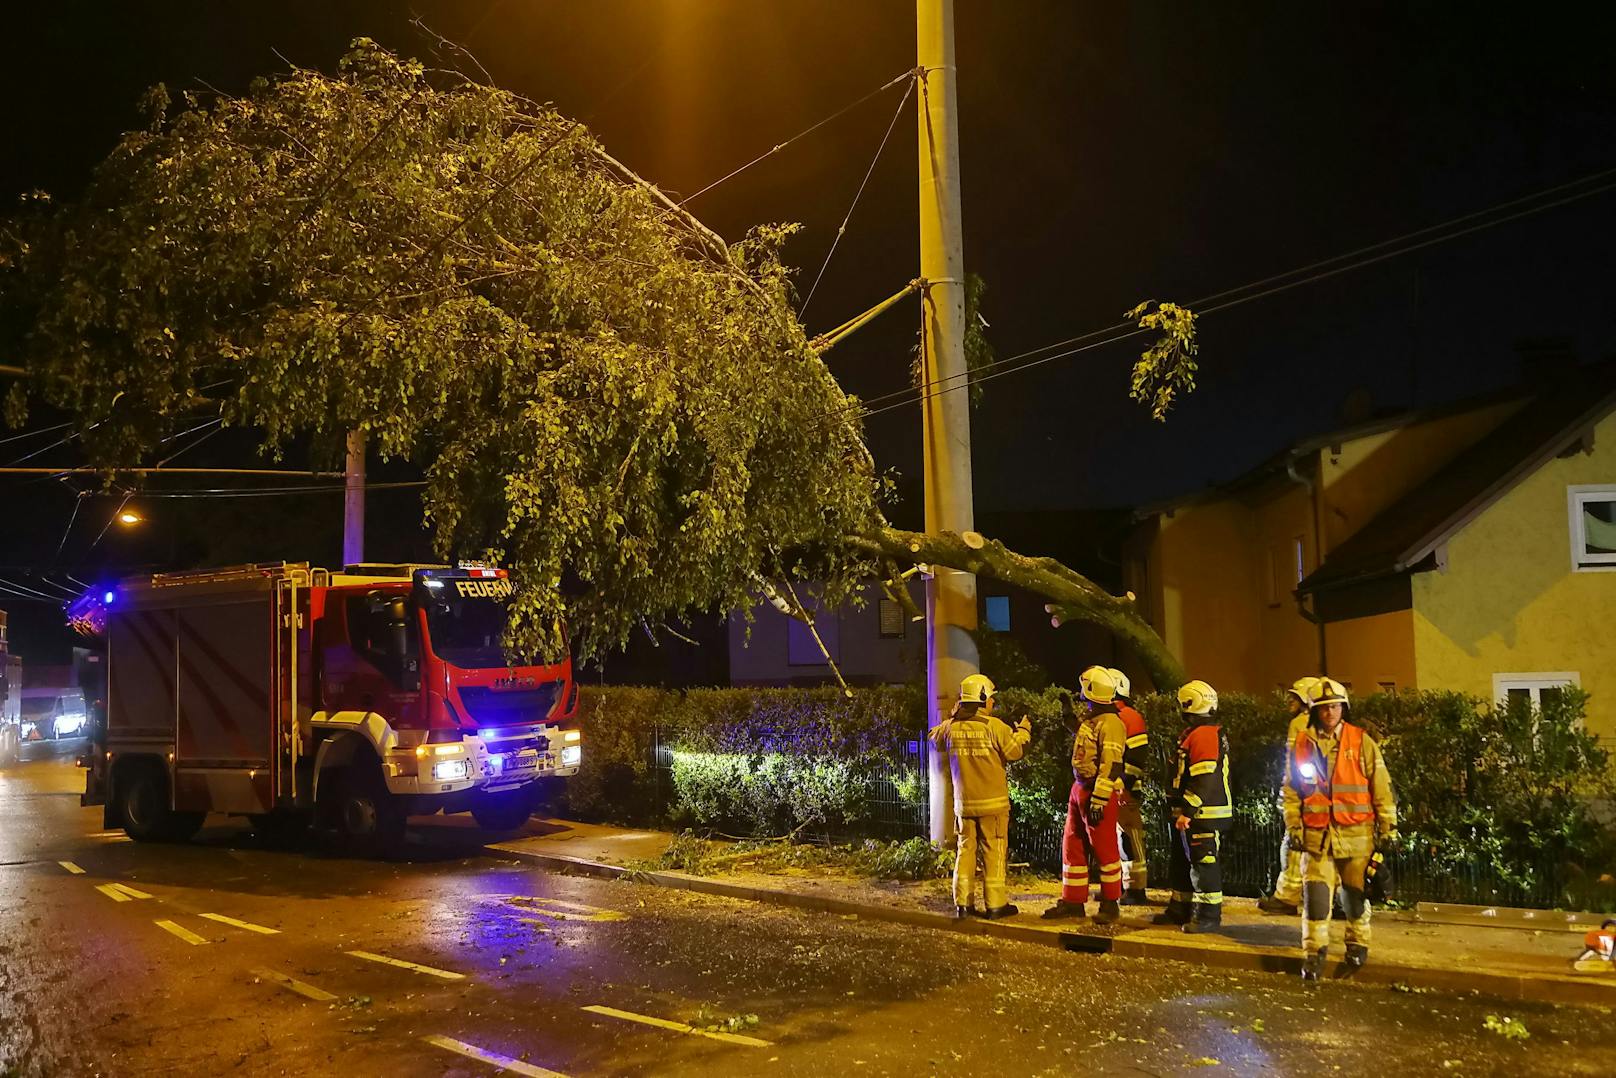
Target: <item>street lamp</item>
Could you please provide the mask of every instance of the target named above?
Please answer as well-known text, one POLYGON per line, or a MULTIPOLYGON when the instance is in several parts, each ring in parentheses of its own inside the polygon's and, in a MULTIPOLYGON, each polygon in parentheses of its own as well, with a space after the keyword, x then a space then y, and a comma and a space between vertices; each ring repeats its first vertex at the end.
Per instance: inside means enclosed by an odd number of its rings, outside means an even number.
POLYGON ((134 511, 124 510, 119 513, 117 517, 118 522, 126 526, 130 526, 142 523, 144 518, 134 511))

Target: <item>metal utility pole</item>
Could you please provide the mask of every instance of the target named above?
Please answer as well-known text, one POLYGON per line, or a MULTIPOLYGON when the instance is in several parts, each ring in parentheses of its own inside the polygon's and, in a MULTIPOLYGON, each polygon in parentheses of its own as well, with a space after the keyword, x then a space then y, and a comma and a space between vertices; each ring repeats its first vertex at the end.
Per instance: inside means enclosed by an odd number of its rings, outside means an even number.
MULTIPOLYGON (((920 269, 924 282, 921 349, 925 390, 923 401, 923 464, 926 532, 963 532, 974 529, 969 402, 964 349, 965 295, 961 219, 953 0, 917 0, 917 57, 921 92, 918 112, 920 269)), ((962 678, 978 671, 978 652, 969 632, 977 627, 975 575, 939 567, 927 583, 927 678, 932 707, 927 723, 935 725, 947 716, 962 678)), ((945 758, 928 747, 931 837, 935 841, 948 842, 953 830, 952 792, 945 758)))
POLYGON ((365 468, 366 436, 362 430, 355 429, 348 433, 346 443, 346 463, 344 477, 344 522, 342 559, 344 566, 364 562, 365 487, 365 468))

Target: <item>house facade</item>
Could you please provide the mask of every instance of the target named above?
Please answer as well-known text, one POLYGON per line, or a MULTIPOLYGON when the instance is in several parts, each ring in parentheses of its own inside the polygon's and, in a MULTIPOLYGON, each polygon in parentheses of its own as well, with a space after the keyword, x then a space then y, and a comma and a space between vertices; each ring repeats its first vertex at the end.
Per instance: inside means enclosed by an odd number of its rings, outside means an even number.
POLYGON ((1192 673, 1224 688, 1266 692, 1307 673, 1328 672, 1359 694, 1408 688, 1444 688, 1492 698, 1521 694, 1536 701, 1559 685, 1576 684, 1592 694, 1588 723, 1597 732, 1616 736, 1616 635, 1607 628, 1616 613, 1616 380, 1609 366, 1581 369, 1538 392, 1367 424, 1295 446, 1236 481, 1192 498, 1142 510, 1125 559, 1125 577, 1154 624, 1192 673))

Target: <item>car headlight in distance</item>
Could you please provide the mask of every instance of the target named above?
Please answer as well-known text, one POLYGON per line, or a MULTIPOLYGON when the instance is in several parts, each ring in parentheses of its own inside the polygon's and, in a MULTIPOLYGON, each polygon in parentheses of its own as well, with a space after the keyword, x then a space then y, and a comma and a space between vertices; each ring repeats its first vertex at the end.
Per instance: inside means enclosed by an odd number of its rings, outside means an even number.
POLYGON ((469 774, 468 762, 463 759, 440 761, 433 764, 432 773, 434 780, 443 781, 465 780, 469 774))
POLYGON ((561 752, 561 763, 563 767, 569 767, 579 765, 581 761, 581 746, 574 745, 564 746, 561 752))

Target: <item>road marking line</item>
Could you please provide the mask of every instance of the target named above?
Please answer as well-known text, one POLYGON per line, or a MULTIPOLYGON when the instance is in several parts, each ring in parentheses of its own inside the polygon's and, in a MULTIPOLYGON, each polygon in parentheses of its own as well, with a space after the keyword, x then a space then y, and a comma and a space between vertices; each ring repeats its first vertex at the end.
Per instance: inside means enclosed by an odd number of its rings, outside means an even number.
POLYGON ((72 874, 77 875, 84 874, 85 870, 76 864, 70 861, 59 861, 58 864, 67 871, 72 874))
POLYGON ((153 923, 191 945, 203 945, 209 942, 206 938, 196 934, 171 920, 157 920, 153 923))
POLYGON ((501 1070, 533 1078, 566 1078, 557 1072, 549 1070, 445 1036, 433 1035, 422 1038, 430 1044, 475 1060, 489 1064, 501 1070))
POLYGON ((505 902, 536 914, 558 920, 572 920, 606 922, 628 919, 628 914, 619 911, 556 899, 518 895, 507 897, 505 902), (557 911, 544 908, 544 906, 560 907, 557 911))
POLYGON ((337 1001, 338 997, 330 993, 284 974, 261 967, 250 970, 254 975, 311 1000, 328 1003, 337 1001))
POLYGON ((124 884, 115 882, 107 885, 114 888, 133 899, 151 899, 153 896, 149 893, 134 888, 124 884))
POLYGON ((107 830, 88 834, 86 837, 93 838, 122 837, 126 833, 120 829, 118 830, 107 830))
POLYGON ((754 1047, 772 1047, 772 1042, 742 1035, 704 1030, 696 1028, 686 1024, 598 1005, 583 1006, 584 1011, 707 1038, 754 1047))
POLYGON ((216 913, 201 913, 201 917, 249 931, 264 935, 279 934, 279 930, 240 920, 216 913))
POLYGON ((465 975, 365 951, 353 950, 345 953, 358 958, 402 968, 448 980, 465 980, 465 975))
POLYGON ((113 884, 96 885, 96 889, 117 902, 126 902, 131 901, 131 896, 125 894, 113 884))

